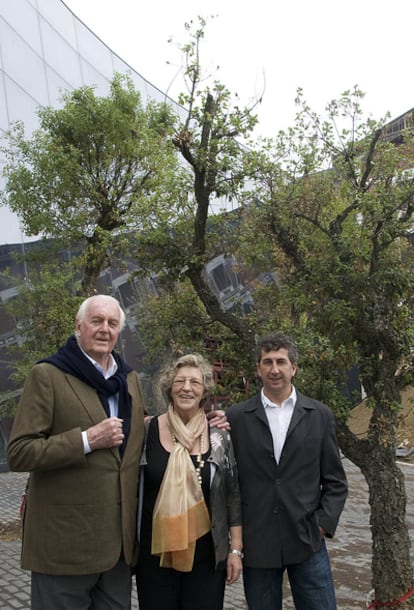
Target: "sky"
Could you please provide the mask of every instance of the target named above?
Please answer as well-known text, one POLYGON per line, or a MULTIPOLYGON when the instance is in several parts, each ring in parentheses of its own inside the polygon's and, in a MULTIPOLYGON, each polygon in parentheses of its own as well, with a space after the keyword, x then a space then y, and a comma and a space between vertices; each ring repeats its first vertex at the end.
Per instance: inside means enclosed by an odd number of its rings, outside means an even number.
POLYGON ((379 121, 388 111, 393 119, 414 107, 414 85, 412 59, 412 26, 414 14, 414 2, 410 0, 377 1, 373 0, 257 0, 243 2, 234 0, 65 0, 67 6, 108 46, 134 69, 159 89, 174 99, 183 88, 182 71, 182 55, 176 45, 190 42, 184 24, 200 17, 208 19, 201 47, 201 62, 206 74, 211 74, 232 92, 238 94, 241 107, 262 96, 257 112, 259 122, 255 134, 270 137, 293 124, 296 112, 295 99, 298 87, 303 90, 305 99, 316 112, 323 113, 326 104, 340 96, 342 92, 358 86, 365 94, 363 105, 364 114, 379 121))

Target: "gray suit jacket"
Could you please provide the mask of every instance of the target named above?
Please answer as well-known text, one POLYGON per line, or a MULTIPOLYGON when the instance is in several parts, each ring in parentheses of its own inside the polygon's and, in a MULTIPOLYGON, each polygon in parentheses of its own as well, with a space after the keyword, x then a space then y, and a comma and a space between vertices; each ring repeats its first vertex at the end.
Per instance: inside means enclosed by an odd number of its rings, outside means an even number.
POLYGON ((23 518, 22 568, 48 574, 73 575, 103 572, 114 566, 122 553, 127 563, 133 563, 135 551, 138 470, 144 435, 143 414, 143 399, 138 375, 135 371, 128 374, 128 388, 131 399, 131 429, 122 462, 117 448, 100 450, 84 455, 81 431, 100 422, 106 415, 95 390, 76 378, 47 363, 41 363, 34 366, 27 379, 14 422, 8 447, 8 459, 11 469, 31 473, 27 501, 23 518))
POLYGON ((231 434, 238 468, 242 505, 244 565, 257 568, 275 568, 304 561, 320 547, 320 527, 325 528, 328 537, 334 534, 347 494, 347 482, 338 448, 333 414, 327 406, 297 392, 297 401, 279 463, 275 460, 271 433, 266 415, 259 394, 251 399, 229 408, 226 413, 231 426, 231 434))

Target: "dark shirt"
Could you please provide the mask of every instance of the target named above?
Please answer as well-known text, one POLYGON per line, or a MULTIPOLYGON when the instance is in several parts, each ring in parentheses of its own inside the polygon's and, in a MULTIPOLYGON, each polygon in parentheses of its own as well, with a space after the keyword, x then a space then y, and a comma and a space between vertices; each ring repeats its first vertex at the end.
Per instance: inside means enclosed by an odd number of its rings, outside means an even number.
MULTIPOLYGON (((140 553, 147 555, 151 554, 152 522, 152 516, 155 504, 170 454, 161 444, 159 437, 159 433, 158 418, 153 418, 149 425, 146 450, 147 458, 147 465, 145 466, 144 485, 144 492, 142 513, 140 553)), ((203 560, 207 557, 212 556, 213 550, 213 545, 211 532, 209 532, 198 540, 196 544, 194 563, 203 560)), ((210 464, 207 460, 210 454, 210 449, 203 455, 204 465, 201 470, 202 480, 202 489, 207 507, 209 508, 210 490, 210 464)), ((197 464, 197 456, 191 456, 195 468, 197 464)))

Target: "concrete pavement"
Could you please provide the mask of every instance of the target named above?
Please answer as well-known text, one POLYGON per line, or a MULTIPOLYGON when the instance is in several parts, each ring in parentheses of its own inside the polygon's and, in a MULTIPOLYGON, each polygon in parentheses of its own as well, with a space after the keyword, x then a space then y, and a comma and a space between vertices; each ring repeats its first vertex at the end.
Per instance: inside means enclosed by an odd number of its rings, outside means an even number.
MULTIPOLYGON (((371 588, 371 538, 369 522, 369 510, 367 486, 359 470, 350 461, 344 461, 349 483, 349 496, 334 539, 327 541, 335 580, 338 606, 338 610, 353 610, 366 608, 371 588)), ((0 539, 0 610, 30 610, 30 575, 19 568, 20 540, 9 541, 0 539)), ((0 474, 0 529, 2 524, 9 524, 19 518, 19 510, 21 495, 24 489, 27 478, 25 474, 5 472, 0 474)), ((410 531, 414 531, 414 466, 405 463, 400 465, 405 475, 407 494, 407 519, 410 531)), ((246 610, 247 606, 245 602, 242 583, 240 582, 226 588, 224 610, 246 610)), ((285 591, 284 610, 293 610, 294 606, 286 584, 285 591)), ((135 592, 133 592, 132 610, 139 610, 135 592)))

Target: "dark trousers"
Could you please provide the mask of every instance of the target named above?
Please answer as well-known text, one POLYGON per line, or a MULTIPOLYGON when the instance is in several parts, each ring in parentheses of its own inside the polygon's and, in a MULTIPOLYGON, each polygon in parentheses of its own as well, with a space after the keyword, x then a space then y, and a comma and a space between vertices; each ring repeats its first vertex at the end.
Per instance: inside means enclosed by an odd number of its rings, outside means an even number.
POLYGON ((147 556, 139 561, 137 571, 137 590, 140 610, 222 610, 224 599, 225 577, 225 570, 214 571, 214 562, 210 559, 199 561, 195 564, 191 572, 179 572, 169 568, 159 568, 159 557, 147 556))
POLYGON ((131 568, 121 559, 113 568, 105 572, 96 574, 63 576, 59 575, 50 575, 32 572, 31 585, 31 610, 131 610, 131 568))

